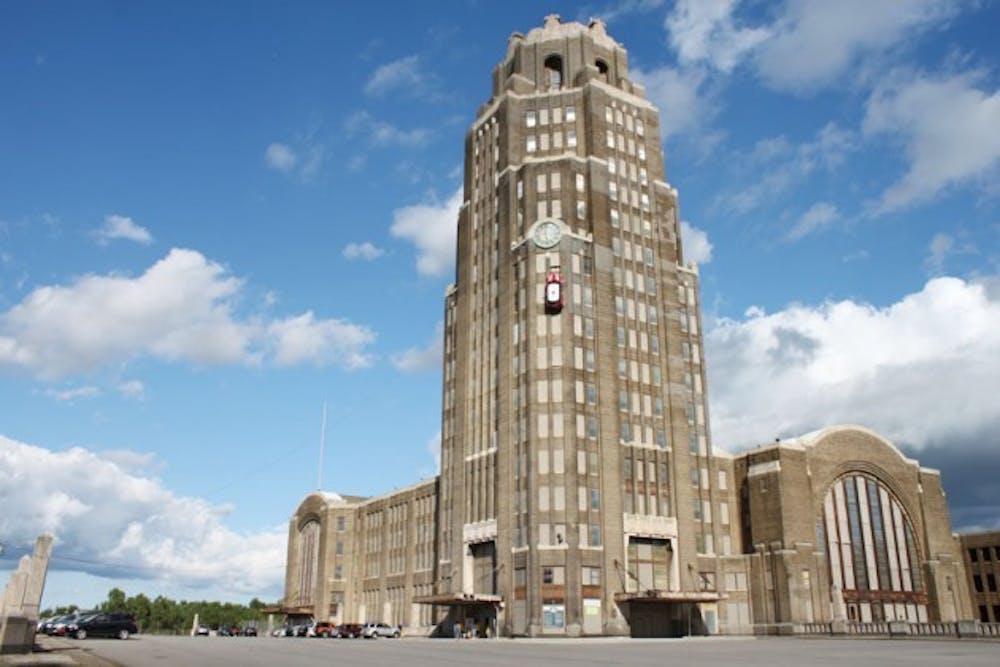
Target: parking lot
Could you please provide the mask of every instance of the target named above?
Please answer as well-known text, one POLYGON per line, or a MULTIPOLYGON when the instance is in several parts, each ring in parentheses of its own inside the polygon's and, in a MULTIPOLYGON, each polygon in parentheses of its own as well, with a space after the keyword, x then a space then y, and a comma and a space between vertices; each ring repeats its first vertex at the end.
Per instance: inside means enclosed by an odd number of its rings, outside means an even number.
POLYGON ((61 655, 69 655, 88 667, 107 667, 108 662, 125 667, 161 667, 165 665, 243 667, 286 665, 328 667, 332 664, 371 666, 393 664, 414 667, 445 665, 496 667, 536 665, 600 665, 627 664, 631 667, 699 664, 738 664, 742 666, 800 664, 851 667, 855 665, 964 665, 1000 665, 1000 642, 969 640, 887 640, 767 638, 704 638, 643 640, 629 639, 526 639, 460 640, 415 638, 368 640, 286 638, 172 637, 139 635, 125 641, 106 639, 83 640, 45 639, 46 645, 61 655))

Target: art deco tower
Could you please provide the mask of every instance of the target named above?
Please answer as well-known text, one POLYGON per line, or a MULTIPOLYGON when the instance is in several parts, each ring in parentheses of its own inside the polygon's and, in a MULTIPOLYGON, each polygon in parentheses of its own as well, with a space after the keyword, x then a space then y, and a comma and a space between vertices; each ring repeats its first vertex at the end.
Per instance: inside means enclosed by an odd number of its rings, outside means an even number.
POLYGON ((542 28, 511 36, 506 56, 493 72, 492 97, 480 109, 465 143, 464 196, 458 222, 457 277, 446 298, 437 592, 503 597, 498 629, 505 634, 619 634, 647 623, 668 623, 713 606, 716 548, 727 554, 737 529, 729 527, 728 510, 712 512, 727 490, 725 469, 714 466, 709 434, 696 268, 684 264, 675 191, 666 180, 658 111, 628 74, 626 50, 607 35, 603 22, 565 23, 550 15, 542 28))

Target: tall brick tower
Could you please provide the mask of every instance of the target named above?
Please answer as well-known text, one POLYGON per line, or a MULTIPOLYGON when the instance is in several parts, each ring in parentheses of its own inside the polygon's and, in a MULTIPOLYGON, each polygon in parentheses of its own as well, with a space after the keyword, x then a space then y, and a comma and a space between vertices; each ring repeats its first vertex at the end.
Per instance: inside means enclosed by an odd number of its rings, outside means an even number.
POLYGON ((465 143, 464 196, 458 221, 457 276, 446 297, 437 593, 467 600, 464 618, 481 620, 493 615, 503 635, 684 634, 693 618, 710 623, 714 617, 716 551, 727 554, 737 530, 712 511, 714 496, 726 490, 726 468, 714 465, 709 435, 697 270, 683 261, 676 192, 666 180, 657 109, 646 99, 643 87, 629 79, 626 50, 606 34, 603 22, 565 23, 550 15, 542 27, 511 37, 506 55, 493 72, 492 96, 480 109, 465 143))

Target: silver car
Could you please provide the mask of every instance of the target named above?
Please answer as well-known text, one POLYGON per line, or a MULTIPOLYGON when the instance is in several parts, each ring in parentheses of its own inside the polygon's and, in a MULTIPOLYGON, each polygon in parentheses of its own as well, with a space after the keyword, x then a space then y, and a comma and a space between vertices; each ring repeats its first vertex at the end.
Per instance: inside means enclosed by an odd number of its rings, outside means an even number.
POLYGON ((401 632, 399 627, 380 622, 378 623, 368 623, 362 628, 361 637, 368 639, 375 639, 381 637, 396 638, 400 637, 401 632))

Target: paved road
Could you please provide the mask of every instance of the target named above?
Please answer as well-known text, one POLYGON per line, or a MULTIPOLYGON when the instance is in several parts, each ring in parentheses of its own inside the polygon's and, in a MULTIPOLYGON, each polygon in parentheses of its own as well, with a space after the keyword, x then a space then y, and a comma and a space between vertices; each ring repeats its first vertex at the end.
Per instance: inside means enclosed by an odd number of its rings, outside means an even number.
POLYGON ((620 664, 632 667, 703 664, 736 664, 745 667, 799 664, 844 667, 903 665, 908 667, 1000 665, 1000 642, 965 640, 894 640, 762 638, 711 638, 656 640, 609 639, 495 640, 463 640, 408 638, 397 640, 332 640, 297 638, 160 637, 140 635, 127 641, 92 639, 76 642, 78 649, 125 667, 185 667, 362 666, 439 667, 443 665, 461 665, 465 667, 526 667, 534 665, 601 666, 620 664))

